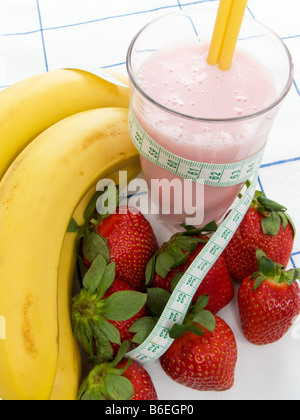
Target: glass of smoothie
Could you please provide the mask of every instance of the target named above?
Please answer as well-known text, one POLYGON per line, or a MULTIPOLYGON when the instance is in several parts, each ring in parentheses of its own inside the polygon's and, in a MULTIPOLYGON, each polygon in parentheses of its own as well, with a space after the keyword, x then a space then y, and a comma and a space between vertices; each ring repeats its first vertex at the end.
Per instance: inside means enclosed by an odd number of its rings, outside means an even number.
MULTIPOLYGON (((186 10, 166 15, 150 23, 139 32, 133 40, 129 48, 127 60, 127 68, 130 79, 131 103, 133 113, 143 131, 157 144, 170 152, 170 156, 175 155, 188 160, 210 164, 225 164, 241 162, 263 150, 279 107, 291 87, 293 79, 293 66, 290 54, 282 40, 271 30, 251 18, 245 16, 231 67, 228 71, 221 71, 218 66, 212 66, 207 63, 207 58, 217 13, 216 9, 199 8, 191 10, 186 10)), ((158 165, 140 153, 143 173, 148 184, 151 197, 160 210, 159 219, 175 230, 179 230, 181 226, 196 208, 201 209, 201 218, 198 211, 195 226, 204 226, 213 220, 220 222, 237 197, 245 182, 227 186, 212 186, 205 183, 191 181, 191 185, 185 185, 182 178, 158 165), (173 185, 170 199, 162 188, 153 188, 155 180, 173 185), (166 199, 170 200, 170 211, 165 211, 163 204, 166 199), (184 188, 188 189, 185 195, 184 188)))

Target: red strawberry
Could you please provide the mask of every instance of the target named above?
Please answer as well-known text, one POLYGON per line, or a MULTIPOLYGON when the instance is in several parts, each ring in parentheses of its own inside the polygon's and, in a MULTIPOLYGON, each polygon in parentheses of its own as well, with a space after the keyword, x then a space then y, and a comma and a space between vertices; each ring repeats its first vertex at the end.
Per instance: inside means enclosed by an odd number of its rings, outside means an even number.
POLYGON ((78 399, 85 400, 157 400, 157 394, 154 385, 148 372, 140 365, 134 361, 123 358, 128 348, 127 343, 124 342, 116 358, 113 362, 107 362, 96 365, 90 372, 83 382, 79 390, 78 399))
MULTIPOLYGON (((235 369, 237 361, 237 344, 233 333, 230 327, 219 317, 210 313, 210 322, 204 327, 205 321, 207 322, 209 312, 201 310, 195 315, 188 322, 181 326, 177 326, 171 330, 170 336, 175 339, 170 347, 160 358, 161 365, 163 369, 174 381, 185 386, 201 391, 224 391, 230 389, 233 385, 234 381, 235 369)), ((201 308, 205 305, 203 297, 198 299, 197 303, 201 308)))
POLYGON ((94 256, 100 253, 107 259, 107 257, 116 264, 116 277, 126 282, 133 286, 137 290, 143 290, 145 283, 145 270, 148 261, 158 248, 157 240, 150 224, 141 212, 133 208, 121 207, 117 207, 116 214, 112 214, 102 219, 96 226, 96 232, 85 234, 82 245, 83 257, 85 263, 88 268, 94 256))
MULTIPOLYGON (((204 236, 198 229, 190 229, 185 232, 177 233, 166 243, 162 247, 149 263, 148 268, 152 265, 151 273, 152 277, 148 279, 152 287, 162 288, 170 292, 174 289, 178 281, 201 251, 209 240, 208 236, 204 236)), ((215 314, 219 312, 224 307, 231 302, 234 296, 234 289, 229 275, 224 256, 222 254, 205 277, 202 282, 193 298, 193 302, 196 302, 199 296, 204 295, 209 295, 210 297, 207 309, 215 314)), ((216 225, 212 224, 208 227, 216 230, 216 225)))
MULTIPOLYGON (((156 390, 148 372, 140 365, 136 362, 132 361, 128 368, 124 373, 123 376, 129 379, 133 386, 134 390, 134 395, 132 400, 158 400, 156 390)), ((122 360, 119 365, 118 363, 118 368, 122 368, 126 365, 126 361, 122 360)))
POLYGON ((145 271, 148 261, 158 248, 158 243, 151 226, 142 213, 136 209, 132 208, 118 207, 117 214, 112 215, 105 219, 96 227, 99 234, 106 238, 108 245, 111 259, 116 265, 116 274, 120 279, 129 283, 137 290, 142 290, 145 284, 145 271))
POLYGON ((124 340, 130 340, 134 337, 133 333, 129 332, 130 327, 139 319, 148 314, 145 306, 147 295, 136 291, 128 284, 120 280, 115 278, 115 263, 107 264, 103 257, 99 254, 87 272, 83 280, 83 287, 79 294, 73 298, 72 311, 72 320, 74 335, 85 351, 91 356, 97 355, 101 360, 110 360, 124 340))
POLYGON ((266 345, 278 341, 285 335, 292 325, 296 318, 300 313, 300 287, 296 280, 300 278, 300 269, 284 271, 284 267, 273 262, 261 250, 257 250, 257 258, 259 271, 244 279, 239 289, 238 296, 238 303, 242 327, 245 337, 252 343, 258 345, 266 345))
POLYGON ((293 248, 295 233, 295 228, 291 218, 287 215, 285 207, 268 199, 258 190, 250 207, 235 234, 225 250, 224 254, 230 275, 235 280, 239 282, 256 271, 257 267, 256 255, 255 254, 257 249, 263 250, 271 260, 282 265, 286 268, 288 264, 293 248))

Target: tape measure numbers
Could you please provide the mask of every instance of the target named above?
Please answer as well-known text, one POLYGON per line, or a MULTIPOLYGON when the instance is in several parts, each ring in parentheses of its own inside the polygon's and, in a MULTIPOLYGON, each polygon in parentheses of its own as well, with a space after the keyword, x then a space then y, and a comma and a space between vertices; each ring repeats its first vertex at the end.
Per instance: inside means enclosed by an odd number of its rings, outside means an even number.
POLYGON ((130 104, 129 115, 129 131, 132 140, 139 153, 152 163, 157 165, 179 177, 201 183, 211 186, 222 187, 237 185, 245 182, 257 173, 261 164, 265 147, 264 147, 255 154, 244 160, 232 163, 224 164, 211 164, 198 162, 182 158, 170 152, 155 142, 142 128, 135 115, 131 105, 130 104))
POLYGON ((249 208, 254 197, 258 178, 258 172, 262 160, 264 148, 250 158, 237 163, 214 165, 186 160, 172 154, 160 146, 146 134, 138 122, 131 107, 129 115, 129 127, 132 140, 140 153, 149 160, 167 170, 175 175, 209 185, 224 187, 245 182, 253 177, 251 185, 234 206, 229 214, 181 278, 171 296, 161 316, 153 330, 144 342, 126 355, 143 365, 153 362, 162 356, 174 341, 169 335, 171 329, 175 323, 182 324, 195 294, 202 281, 229 243, 249 208))

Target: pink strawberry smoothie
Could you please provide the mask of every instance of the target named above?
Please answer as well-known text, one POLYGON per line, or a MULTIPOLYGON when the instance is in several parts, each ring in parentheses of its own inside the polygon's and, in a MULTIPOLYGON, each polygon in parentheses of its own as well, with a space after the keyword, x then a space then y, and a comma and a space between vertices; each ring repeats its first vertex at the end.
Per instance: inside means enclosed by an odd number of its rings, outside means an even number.
MULTIPOLYGON (((196 41, 182 41, 158 51, 151 55, 138 72, 138 82, 141 88, 154 102, 146 101, 140 96, 133 103, 134 111, 143 129, 159 144, 171 152, 184 158, 205 163, 228 163, 240 161, 258 152, 265 144, 273 120, 272 115, 258 115, 260 111, 272 104, 277 93, 271 73, 256 58, 241 50, 237 50, 230 70, 223 72, 216 66, 209 66, 206 62, 209 44, 196 41), (258 114, 255 118, 252 114, 258 114)), ((213 220, 219 221, 234 201, 241 188, 241 184, 233 187, 216 187, 204 186, 204 202, 198 204, 203 206, 204 216, 202 226, 213 220)), ((149 184, 151 179, 173 179, 174 175, 141 157, 142 166, 145 177, 149 184)), ((165 219, 170 223, 184 223, 183 214, 171 214, 165 219)), ((176 193, 172 206, 177 207, 182 203, 176 203, 176 193)), ((193 184, 194 196, 197 189, 203 187, 193 184)))

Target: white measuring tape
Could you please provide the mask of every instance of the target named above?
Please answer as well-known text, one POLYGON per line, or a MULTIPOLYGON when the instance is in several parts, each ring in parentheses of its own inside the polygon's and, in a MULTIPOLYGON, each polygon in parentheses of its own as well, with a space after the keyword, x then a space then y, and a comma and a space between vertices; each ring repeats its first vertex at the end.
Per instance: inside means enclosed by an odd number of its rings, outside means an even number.
POLYGON ((220 187, 226 187, 236 185, 245 182, 257 173, 261 164, 265 147, 260 150, 254 155, 244 160, 233 163, 223 164, 211 164, 198 162, 182 158, 170 152, 159 145, 143 130, 134 113, 131 105, 129 111, 129 125, 130 135, 135 146, 141 155, 151 162, 163 168, 179 177, 201 183, 205 185, 220 187))
POLYGON ((173 292, 161 316, 153 330, 144 342, 126 355, 143 365, 153 362, 162 356, 168 349, 174 340, 168 335, 175 323, 182 324, 184 320, 196 291, 209 271, 220 256, 234 235, 251 204, 255 193, 258 177, 258 173, 263 155, 263 149, 254 156, 241 162, 225 165, 213 165, 185 160, 168 152, 160 146, 144 132, 137 120, 131 107, 129 115, 129 125, 131 137, 139 152, 152 162, 183 178, 192 179, 196 182, 204 178, 204 184, 222 186, 235 185, 248 180, 254 176, 250 186, 232 209, 229 214, 198 255, 181 278, 173 292), (168 159, 175 163, 170 165, 166 163, 168 159), (197 171, 197 175, 191 175, 197 171))

